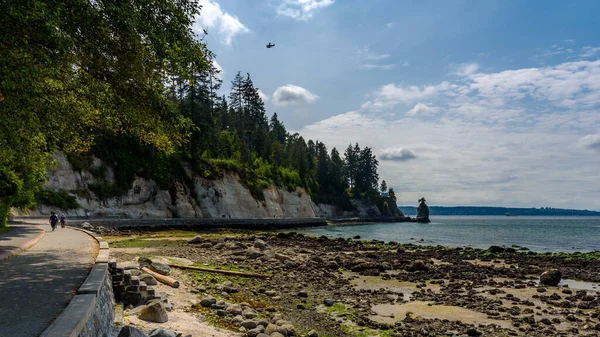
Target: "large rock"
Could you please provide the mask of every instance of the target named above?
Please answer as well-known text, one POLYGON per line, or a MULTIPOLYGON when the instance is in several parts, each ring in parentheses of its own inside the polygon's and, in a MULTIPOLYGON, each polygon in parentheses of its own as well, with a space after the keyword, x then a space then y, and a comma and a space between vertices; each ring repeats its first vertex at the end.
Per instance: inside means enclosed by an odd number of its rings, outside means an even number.
MULTIPOLYGON (((156 279, 151 275, 146 273, 140 273, 138 277, 140 281, 144 282, 149 286, 159 285, 156 279)), ((132 274, 133 276, 133 273, 132 274)))
POLYGON ((156 328, 152 330, 151 330, 148 336, 151 337, 177 337, 177 333, 172 331, 167 330, 160 328, 156 328))
POLYGON ((160 323, 164 323, 168 321, 167 309, 164 303, 158 301, 154 301, 147 305, 142 308, 138 317, 139 318, 146 321, 160 323))
POLYGON ((156 262, 152 262, 149 266, 149 270, 150 269, 153 271, 162 275, 169 275, 170 271, 170 267, 166 264, 156 262))
POLYGON ((195 237, 189 240, 188 243, 191 244, 198 244, 204 242, 204 239, 200 236, 195 236, 195 237))
POLYGON ((430 222, 429 215, 429 209, 425 202, 426 202, 425 198, 422 198, 418 200, 420 203, 417 209, 417 215, 415 219, 415 221, 420 222, 430 222))
POLYGON ((552 286, 557 286, 559 283, 561 279, 562 275, 560 271, 556 269, 551 269, 553 270, 548 270, 543 272, 540 277, 540 283, 545 285, 552 286))
POLYGON ((124 326, 120 331, 117 337, 149 337, 148 335, 134 327, 130 326, 124 326))

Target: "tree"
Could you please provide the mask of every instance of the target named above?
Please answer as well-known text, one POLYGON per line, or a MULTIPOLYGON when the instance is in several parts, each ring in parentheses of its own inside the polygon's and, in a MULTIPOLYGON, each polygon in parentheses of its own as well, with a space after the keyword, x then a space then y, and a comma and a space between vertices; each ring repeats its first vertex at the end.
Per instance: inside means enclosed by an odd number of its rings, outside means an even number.
POLYGON ((191 121, 179 113, 177 105, 173 101, 167 84, 173 78, 178 83, 189 84, 191 59, 201 64, 206 62, 203 45, 195 39, 191 27, 199 8, 193 0, 169 1, 32 1, 3 1, 0 16, 0 87, 4 98, 0 103, 0 165, 13 172, 23 183, 20 196, 3 202, 27 204, 44 180, 39 178, 49 163, 50 154, 57 150, 74 153, 87 151, 97 136, 105 134, 129 134, 142 143, 152 144, 161 151, 172 152, 187 141, 191 121))
POLYGON ((386 181, 384 180, 383 179, 380 187, 380 190, 382 194, 387 192, 388 191, 386 181))
POLYGON ((327 150, 326 146, 321 142, 317 141, 316 144, 317 157, 316 179, 320 187, 319 192, 323 194, 327 194, 331 192, 331 185, 329 168, 329 164, 330 160, 327 150))
POLYGON ((394 205, 398 204, 397 203, 397 199, 393 188, 389 188, 388 195, 388 197, 392 199, 394 201, 394 205))
POLYGON ((358 154, 352 144, 349 144, 344 154, 345 167, 346 169, 344 173, 349 185, 349 187, 353 189, 355 184, 355 180, 358 164, 358 154))

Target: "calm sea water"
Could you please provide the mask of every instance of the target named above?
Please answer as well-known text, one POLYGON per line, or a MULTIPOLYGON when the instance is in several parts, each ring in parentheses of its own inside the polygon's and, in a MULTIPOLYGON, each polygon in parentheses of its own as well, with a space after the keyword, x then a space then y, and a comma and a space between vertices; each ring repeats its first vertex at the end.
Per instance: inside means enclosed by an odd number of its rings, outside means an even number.
POLYGON ((295 230, 308 235, 338 237, 352 237, 359 234, 362 239, 371 239, 428 245, 440 245, 453 247, 466 246, 477 248, 487 248, 491 245, 509 246, 514 245, 524 246, 535 252, 586 252, 600 250, 600 217, 550 217, 516 216, 512 217, 500 216, 434 216, 431 223, 426 224, 414 223, 382 223, 359 225, 341 225, 295 230))

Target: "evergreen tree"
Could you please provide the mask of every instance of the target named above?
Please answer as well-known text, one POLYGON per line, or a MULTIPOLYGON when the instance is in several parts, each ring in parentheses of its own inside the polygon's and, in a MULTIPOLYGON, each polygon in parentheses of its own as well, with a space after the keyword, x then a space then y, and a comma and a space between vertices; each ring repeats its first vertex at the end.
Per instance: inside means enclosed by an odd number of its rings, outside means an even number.
POLYGON ((384 180, 383 179, 381 185, 380 190, 382 194, 387 192, 388 191, 386 181, 384 180))
POLYGON ((350 143, 344 153, 345 169, 344 174, 348 182, 350 188, 353 189, 355 185, 355 178, 357 170, 358 164, 358 154, 350 143))
POLYGON ((317 168, 316 177, 319 187, 319 192, 323 194, 327 194, 331 192, 331 185, 329 167, 330 163, 330 159, 327 150, 325 146, 322 142, 316 141, 317 161, 317 168))

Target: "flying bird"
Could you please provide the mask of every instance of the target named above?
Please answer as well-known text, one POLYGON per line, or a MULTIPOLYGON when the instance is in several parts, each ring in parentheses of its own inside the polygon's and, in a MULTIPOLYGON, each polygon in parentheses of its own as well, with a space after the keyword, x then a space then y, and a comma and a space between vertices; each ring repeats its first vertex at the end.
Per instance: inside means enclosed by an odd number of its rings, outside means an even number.
POLYGON ((266 45, 267 48, 272 48, 276 45, 274 43, 273 45, 270 41, 269 44, 266 45))

